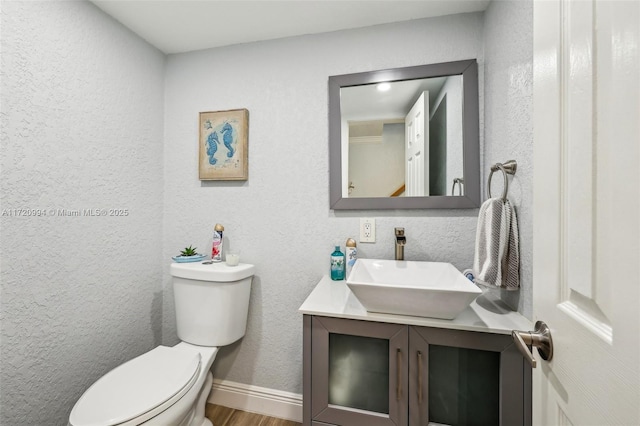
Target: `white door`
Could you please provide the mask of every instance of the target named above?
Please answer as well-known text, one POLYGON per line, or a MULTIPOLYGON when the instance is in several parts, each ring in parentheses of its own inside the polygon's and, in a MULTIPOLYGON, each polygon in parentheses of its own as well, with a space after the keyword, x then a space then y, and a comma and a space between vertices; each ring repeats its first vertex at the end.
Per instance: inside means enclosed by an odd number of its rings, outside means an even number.
POLYGON ((640 425, 640 419, 640 144, 640 35, 640 1, 545 0, 534 2, 534 236, 533 247, 534 317, 550 327, 555 350, 550 362, 541 361, 537 352, 538 367, 533 370, 533 422, 537 425, 640 425))
POLYGON ((429 172, 428 168, 429 140, 428 124, 429 110, 429 92, 425 91, 420 96, 407 115, 405 121, 405 157, 406 161, 405 176, 405 196, 422 196, 429 195, 429 172))

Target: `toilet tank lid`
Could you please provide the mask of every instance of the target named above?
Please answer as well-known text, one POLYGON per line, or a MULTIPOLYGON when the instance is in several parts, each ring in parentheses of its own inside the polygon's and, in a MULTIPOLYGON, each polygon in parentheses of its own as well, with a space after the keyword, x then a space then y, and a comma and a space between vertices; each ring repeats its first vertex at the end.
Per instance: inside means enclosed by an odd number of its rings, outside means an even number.
POLYGON ((216 282, 227 282, 238 281, 254 275, 255 269, 255 265, 241 263, 236 266, 228 266, 223 262, 209 264, 205 264, 198 262, 193 263, 172 263, 170 267, 170 272, 172 276, 188 279, 216 282))
POLYGON ((71 413, 69 421, 72 426, 107 426, 121 424, 133 419, 144 421, 155 416, 175 403, 191 388, 198 378, 201 360, 200 353, 180 347, 159 346, 154 349, 121 365, 108 373, 93 384, 76 403, 71 413))

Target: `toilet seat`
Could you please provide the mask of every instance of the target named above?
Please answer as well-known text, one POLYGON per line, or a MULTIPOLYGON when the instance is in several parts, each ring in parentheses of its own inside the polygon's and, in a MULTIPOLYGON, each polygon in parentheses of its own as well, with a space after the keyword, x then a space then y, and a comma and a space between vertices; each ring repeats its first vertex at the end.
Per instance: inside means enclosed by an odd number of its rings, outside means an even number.
POLYGON ((154 417, 178 401, 195 383, 199 375, 201 356, 198 352, 181 347, 158 346, 154 349, 115 368, 97 381, 83 394, 74 407, 70 416, 70 425, 75 426, 96 426, 135 425, 154 417))

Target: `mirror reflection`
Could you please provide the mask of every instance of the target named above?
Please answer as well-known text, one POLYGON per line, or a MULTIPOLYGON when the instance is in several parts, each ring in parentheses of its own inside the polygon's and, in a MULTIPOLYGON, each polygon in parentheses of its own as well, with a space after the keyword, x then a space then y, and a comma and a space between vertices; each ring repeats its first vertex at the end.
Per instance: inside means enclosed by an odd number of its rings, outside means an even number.
POLYGON ((464 194, 463 175, 463 121, 462 117, 463 101, 463 79, 461 75, 448 76, 379 83, 340 88, 340 103, 343 134, 342 139, 349 146, 344 155, 348 158, 343 172, 344 178, 343 197, 460 196, 464 194))

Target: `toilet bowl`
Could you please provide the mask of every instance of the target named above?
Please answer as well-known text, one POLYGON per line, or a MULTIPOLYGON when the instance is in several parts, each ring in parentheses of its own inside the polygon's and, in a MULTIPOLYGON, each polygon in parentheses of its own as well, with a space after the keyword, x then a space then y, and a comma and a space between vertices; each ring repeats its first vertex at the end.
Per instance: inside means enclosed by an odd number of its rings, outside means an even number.
POLYGON ((235 342, 245 335, 251 282, 256 267, 246 264, 230 267, 222 263, 206 265, 199 263, 171 264, 176 314, 177 334, 181 341, 174 347, 160 346, 125 363, 108 372, 85 391, 72 410, 69 419, 69 426, 120 426, 145 425, 206 426, 212 423, 204 417, 206 401, 210 391, 213 378, 210 371, 219 347, 235 342))

